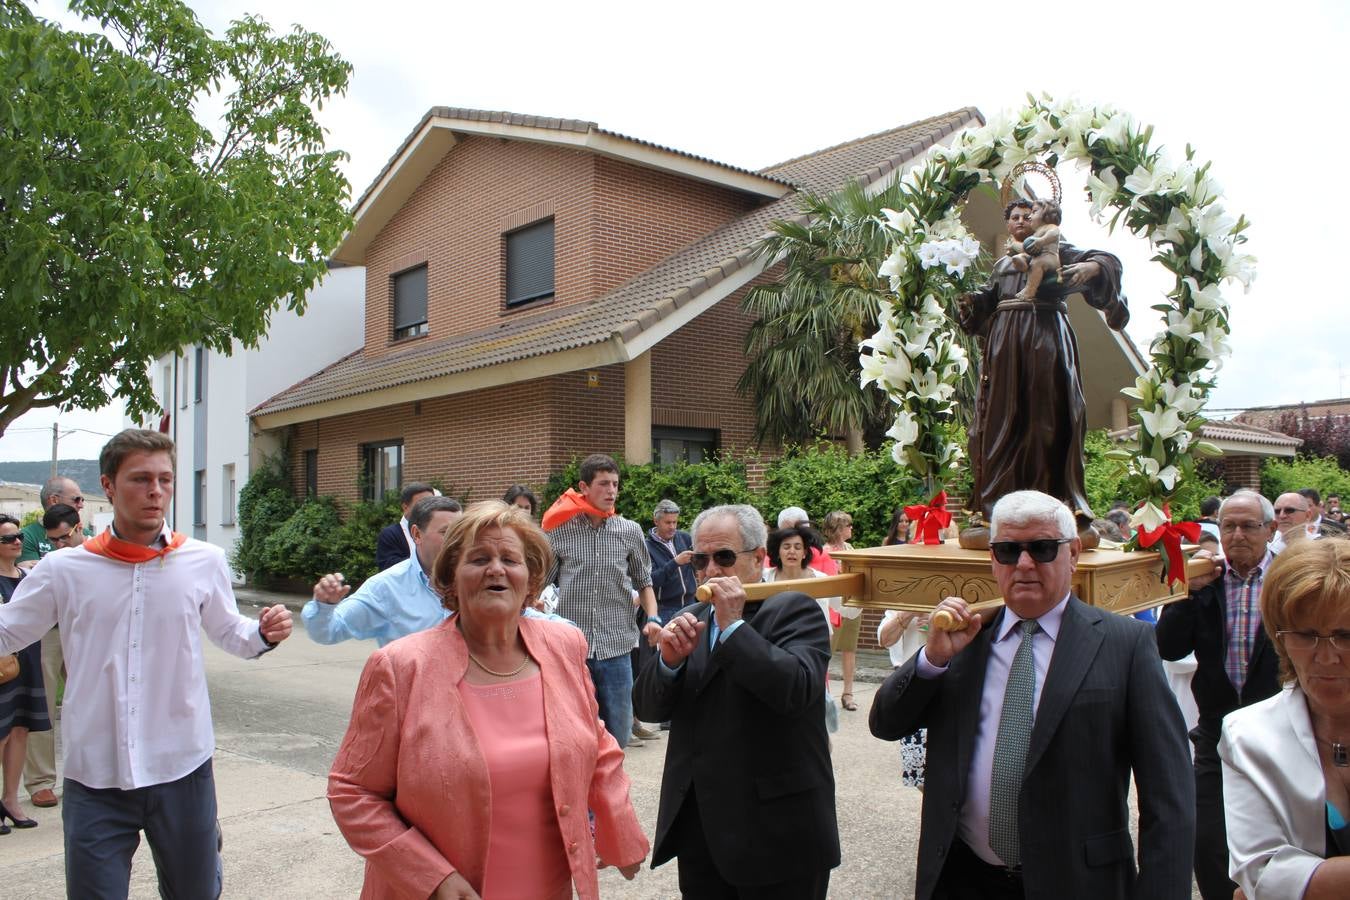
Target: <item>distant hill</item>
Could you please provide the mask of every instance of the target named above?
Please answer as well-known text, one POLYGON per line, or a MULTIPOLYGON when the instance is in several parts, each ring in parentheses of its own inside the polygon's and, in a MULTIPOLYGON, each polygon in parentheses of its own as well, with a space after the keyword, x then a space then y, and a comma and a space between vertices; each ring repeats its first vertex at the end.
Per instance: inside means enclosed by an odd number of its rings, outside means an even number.
MULTIPOLYGON (((75 480, 86 494, 102 497, 99 475, 98 459, 69 459, 58 461, 58 474, 75 480)), ((51 464, 49 459, 40 461, 0 462, 0 480, 12 482, 42 485, 50 476, 51 464)))

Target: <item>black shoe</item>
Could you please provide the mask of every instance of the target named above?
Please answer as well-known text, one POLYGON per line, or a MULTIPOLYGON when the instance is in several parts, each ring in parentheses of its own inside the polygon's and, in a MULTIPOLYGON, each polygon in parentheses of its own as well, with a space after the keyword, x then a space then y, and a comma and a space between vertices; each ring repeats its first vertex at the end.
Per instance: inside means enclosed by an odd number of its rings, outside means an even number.
POLYGON ((29 818, 19 819, 14 816, 3 803, 0 803, 0 825, 6 818, 13 822, 13 827, 23 829, 36 827, 39 823, 35 820, 29 818))
POLYGON ((6 835, 10 833, 11 829, 8 825, 0 824, 0 836, 6 835))

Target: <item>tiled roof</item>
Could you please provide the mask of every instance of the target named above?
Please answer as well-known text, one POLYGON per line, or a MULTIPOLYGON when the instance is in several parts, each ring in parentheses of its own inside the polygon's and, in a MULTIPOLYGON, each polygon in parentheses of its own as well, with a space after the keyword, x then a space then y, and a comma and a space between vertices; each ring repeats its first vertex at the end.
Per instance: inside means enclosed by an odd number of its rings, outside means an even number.
MULTIPOLYGON (((1236 420, 1214 420, 1202 424, 1199 439, 1211 441, 1228 441, 1253 444, 1261 444, 1274 447, 1295 448, 1303 443, 1301 439, 1279 432, 1236 420)), ((1118 441, 1135 440, 1139 425, 1133 425, 1127 428, 1110 432, 1110 437, 1118 441)))
POLYGON ((517 126, 583 134, 594 132, 698 161, 708 163, 730 171, 779 180, 767 172, 756 172, 602 128, 597 123, 583 120, 548 117, 502 111, 494 111, 442 106, 431 107, 411 131, 354 205, 353 209, 359 209, 392 169, 408 147, 431 119, 443 119, 517 126))
MULTIPOLYGON (((610 341, 631 340, 733 274, 764 263, 754 258, 754 249, 774 221, 798 215, 797 197, 790 194, 749 212, 678 251, 621 286, 585 304, 571 304, 505 320, 495 326, 472 333, 423 342, 404 350, 367 360, 360 350, 261 404, 252 415, 270 414, 387 388, 610 341)), ((982 119, 977 109, 970 107, 829 148, 766 168, 761 173, 818 193, 828 193, 855 179, 866 185, 900 167, 949 134, 982 119)), ((590 127, 591 123, 568 120, 538 120, 566 130, 590 127)))

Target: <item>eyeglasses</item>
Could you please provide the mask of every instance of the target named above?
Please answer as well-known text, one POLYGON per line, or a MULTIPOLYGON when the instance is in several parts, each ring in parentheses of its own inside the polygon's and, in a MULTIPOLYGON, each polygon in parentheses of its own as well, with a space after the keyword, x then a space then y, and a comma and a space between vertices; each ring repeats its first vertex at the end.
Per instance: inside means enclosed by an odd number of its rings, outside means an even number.
POLYGON ((1238 531, 1249 533, 1258 533, 1265 530, 1269 527, 1269 523, 1247 522, 1232 522, 1227 521, 1219 523, 1219 529, 1222 534, 1231 535, 1238 531))
POLYGON ((75 529, 73 528, 65 534, 55 536, 48 534, 47 537, 48 542, 54 545, 60 543, 70 542, 75 535, 75 529))
POLYGON ((1007 541, 993 542, 990 546, 994 559, 1003 565, 1014 565, 1018 563, 1023 552, 1027 552, 1033 561, 1039 563, 1050 563, 1057 557, 1060 545, 1071 542, 1073 538, 1062 538, 1060 539, 1041 539, 1024 542, 1007 541))
POLYGON ((701 571, 705 569, 711 561, 724 568, 734 565, 739 555, 756 552, 752 549, 737 551, 729 549, 719 549, 711 554, 694 552, 691 557, 691 562, 695 570, 701 571))
POLYGON ((78 505, 83 503, 85 499, 82 495, 76 495, 72 497, 67 497, 61 494, 57 494, 57 496, 68 501, 69 505, 78 505))
POLYGON ((0 535, 0 544, 11 544, 19 542, 22 540, 22 534, 16 533, 17 534, 4 535, 0 535))
POLYGON ((1306 508, 1288 507, 1281 507, 1273 509, 1276 515, 1291 515, 1297 513, 1306 512, 1310 511, 1306 508))
POLYGON ((1282 638, 1288 650, 1302 652, 1315 650, 1320 641, 1326 640, 1336 652, 1350 653, 1350 632, 1337 632, 1327 635, 1314 632, 1283 630, 1276 632, 1277 637, 1282 638))

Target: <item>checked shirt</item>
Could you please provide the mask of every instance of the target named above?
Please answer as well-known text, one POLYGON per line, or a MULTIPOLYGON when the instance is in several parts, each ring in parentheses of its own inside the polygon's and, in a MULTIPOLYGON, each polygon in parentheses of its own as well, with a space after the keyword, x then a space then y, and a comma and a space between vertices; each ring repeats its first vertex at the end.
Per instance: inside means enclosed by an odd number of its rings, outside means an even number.
POLYGON ((633 592, 651 585, 651 565, 641 527, 634 522, 617 515, 603 519, 598 527, 592 526, 585 514, 580 514, 550 532, 549 537, 556 559, 551 580, 557 582, 559 597, 557 613, 577 625, 587 637, 590 658, 604 660, 627 654, 637 643, 639 632, 635 619, 633 592))

